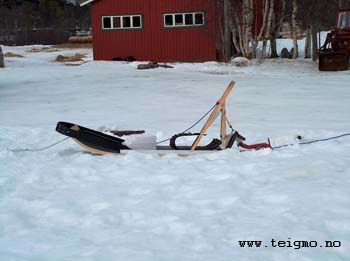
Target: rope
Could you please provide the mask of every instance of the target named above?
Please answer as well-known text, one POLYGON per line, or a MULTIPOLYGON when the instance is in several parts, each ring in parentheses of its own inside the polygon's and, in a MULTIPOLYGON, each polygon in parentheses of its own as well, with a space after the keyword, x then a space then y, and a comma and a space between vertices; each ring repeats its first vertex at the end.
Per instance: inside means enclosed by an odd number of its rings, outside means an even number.
POLYGON ((29 148, 23 149, 8 149, 8 151, 16 152, 20 152, 24 151, 33 152, 43 151, 53 147, 65 141, 71 137, 67 137, 59 141, 44 147, 36 149, 27 149, 29 148))
POLYGON ((225 114, 225 118, 230 128, 232 133, 236 132, 236 130, 234 130, 231 124, 226 115, 225 114))
MULTIPOLYGON (((216 104, 212 106, 209 111, 208 111, 198 120, 191 126, 185 130, 179 133, 180 134, 186 133, 187 132, 197 125, 200 122, 215 108, 218 104, 219 103, 214 103, 216 104)), ((157 144, 159 144, 170 140, 171 138, 172 137, 168 138, 164 140, 157 142, 157 144)))
POLYGON ((306 145, 315 143, 322 142, 330 140, 338 139, 346 136, 350 136, 350 133, 346 133, 336 136, 329 137, 327 138, 319 139, 311 141, 296 143, 280 145, 275 147, 272 147, 272 149, 277 149, 290 146, 299 145, 306 145))

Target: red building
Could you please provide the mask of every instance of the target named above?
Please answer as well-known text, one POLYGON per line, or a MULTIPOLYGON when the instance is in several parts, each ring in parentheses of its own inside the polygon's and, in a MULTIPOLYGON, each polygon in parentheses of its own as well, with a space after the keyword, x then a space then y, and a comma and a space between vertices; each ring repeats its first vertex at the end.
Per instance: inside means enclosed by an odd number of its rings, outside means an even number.
MULTIPOLYGON (((214 0, 87 0, 80 5, 91 4, 94 60, 110 60, 132 56, 140 61, 169 62, 188 62, 221 61, 223 57, 223 50, 224 46, 223 39, 223 12, 222 1, 214 0)), ((261 18, 255 17, 254 29, 257 30, 257 23, 261 23, 261 18)), ((241 2, 237 0, 236 8, 240 8, 241 2)), ((256 5, 260 5, 261 0, 254 0, 256 5)))
POLYGON ((131 55, 140 61, 171 62, 170 61, 192 62, 213 61, 221 59, 221 47, 222 43, 221 38, 222 26, 219 24, 222 19, 222 11, 220 11, 216 0, 99 0, 89 0, 82 3, 81 5, 91 4, 92 20, 93 46, 94 60, 111 60, 117 58, 124 58, 131 55))

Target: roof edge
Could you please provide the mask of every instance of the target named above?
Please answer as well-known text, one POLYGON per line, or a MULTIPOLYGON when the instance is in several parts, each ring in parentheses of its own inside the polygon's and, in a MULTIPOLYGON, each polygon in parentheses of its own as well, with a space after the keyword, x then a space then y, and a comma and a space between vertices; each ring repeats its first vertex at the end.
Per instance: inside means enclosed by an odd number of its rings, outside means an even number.
POLYGON ((89 4, 94 1, 96 0, 88 0, 83 2, 80 4, 80 7, 82 7, 89 4))

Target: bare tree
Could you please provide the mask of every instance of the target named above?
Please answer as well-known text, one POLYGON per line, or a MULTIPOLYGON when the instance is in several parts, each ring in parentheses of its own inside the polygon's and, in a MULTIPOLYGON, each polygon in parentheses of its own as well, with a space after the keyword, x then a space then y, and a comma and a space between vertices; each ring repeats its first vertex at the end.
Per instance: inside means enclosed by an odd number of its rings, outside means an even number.
POLYGON ((275 12, 273 23, 273 29, 271 33, 270 45, 271 47, 271 53, 270 57, 272 58, 276 58, 278 57, 277 50, 277 45, 276 40, 280 35, 281 30, 282 26, 285 21, 287 16, 286 11, 286 4, 287 0, 279 0, 281 1, 277 1, 278 6, 277 10, 279 11, 275 12))
MULTIPOLYGON (((268 8, 268 17, 266 26, 263 25, 266 29, 264 33, 263 45, 262 52, 262 57, 263 59, 266 58, 266 52, 267 44, 267 40, 271 40, 272 31, 275 14, 274 13, 274 0, 266 0, 266 4, 269 4, 267 10, 268 8)), ((259 39, 258 39, 259 41, 261 40, 259 39)))
MULTIPOLYGON (((270 18, 270 14, 271 2, 274 0, 266 0, 264 1, 263 12, 263 20, 261 28, 259 33, 255 32, 255 36, 253 37, 252 38, 252 50, 253 56, 255 59, 256 55, 256 50, 258 45, 261 40, 263 40, 262 58, 265 58, 266 51, 267 39, 269 32, 268 26, 271 16, 270 18)), ((272 7, 273 7, 273 3, 272 3, 272 7)), ((255 12, 257 11, 256 9, 255 12)))
POLYGON ((312 48, 311 41, 311 26, 307 26, 306 32, 305 35, 305 40, 304 53, 304 55, 305 53, 304 58, 311 58, 311 46, 312 48))
POLYGON ((243 0, 243 47, 246 58, 247 57, 251 56, 250 52, 249 43, 251 42, 252 36, 253 15, 253 10, 254 12, 253 5, 253 0, 243 0))
POLYGON ((261 58, 263 59, 268 56, 267 47, 270 40, 271 52, 271 56, 277 57, 276 42, 280 30, 285 17, 285 0, 262 0, 262 6, 255 5, 253 0, 242 0, 242 6, 234 5, 235 9, 232 10, 231 28, 233 36, 233 43, 236 49, 242 56, 250 58, 256 58, 259 44, 262 43, 261 58), (252 30, 254 21, 256 25, 256 17, 262 15, 262 23, 260 28, 254 28, 254 31, 252 30), (258 9, 262 7, 262 10, 258 9), (276 14, 276 9, 278 10, 276 14))
POLYGON ((293 40, 293 51, 292 58, 295 59, 298 57, 298 50, 297 33, 297 29, 298 31, 297 24, 297 17, 298 7, 297 0, 293 0, 292 18, 292 24, 291 29, 293 40))
POLYGON ((231 11, 230 5, 230 1, 228 0, 224 0, 224 59, 225 61, 229 61, 231 57, 231 38, 230 19, 230 9, 231 11))

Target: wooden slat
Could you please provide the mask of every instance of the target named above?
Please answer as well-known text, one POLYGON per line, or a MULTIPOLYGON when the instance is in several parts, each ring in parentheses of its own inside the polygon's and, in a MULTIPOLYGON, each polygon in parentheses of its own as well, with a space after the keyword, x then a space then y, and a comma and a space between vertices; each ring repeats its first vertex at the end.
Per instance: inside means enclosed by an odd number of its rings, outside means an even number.
POLYGON ((234 80, 233 82, 232 80, 226 89, 224 93, 220 99, 219 101, 220 103, 225 101, 228 95, 229 95, 233 88, 235 84, 234 80))
POLYGON ((207 121, 200 132, 200 133, 197 137, 192 145, 191 150, 194 151, 198 145, 201 139, 216 117, 217 114, 221 108, 221 104, 218 104, 210 115, 207 121))
POLYGON ((222 145, 226 144, 226 108, 225 106, 226 102, 223 102, 221 108, 221 125, 220 129, 221 143, 222 145))
POLYGON ((197 137, 192 145, 191 150, 194 151, 198 145, 201 139, 216 117, 217 114, 222 107, 222 104, 225 104, 225 101, 227 97, 230 93, 234 86, 235 82, 233 81, 230 82, 230 83, 219 100, 218 99, 218 103, 210 115, 208 119, 201 130, 199 135, 197 137))

